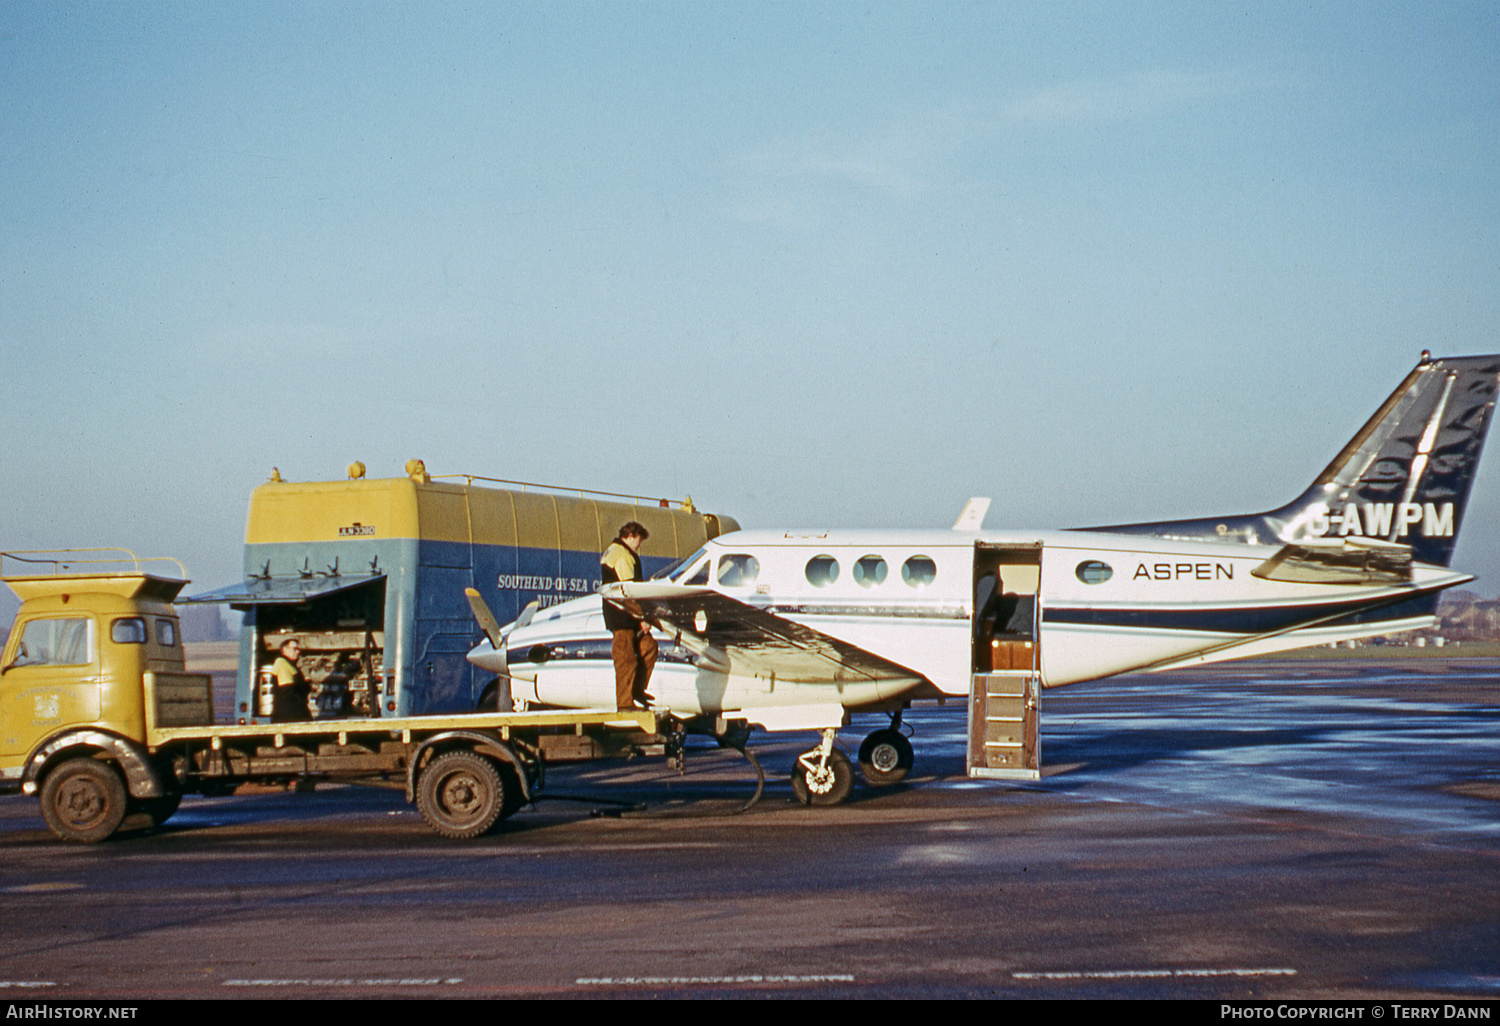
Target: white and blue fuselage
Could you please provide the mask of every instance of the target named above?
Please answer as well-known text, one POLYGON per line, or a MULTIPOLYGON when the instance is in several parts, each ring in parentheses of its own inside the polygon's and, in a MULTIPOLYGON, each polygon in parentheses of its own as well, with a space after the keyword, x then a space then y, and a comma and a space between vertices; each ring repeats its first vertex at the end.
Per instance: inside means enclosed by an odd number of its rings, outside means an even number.
MULTIPOLYGON (((848 708, 877 705, 897 697, 967 696, 975 666, 976 568, 983 568, 986 553, 1034 552, 1035 561, 999 567, 1005 590, 1034 597, 1036 669, 1045 688, 1131 671, 1206 662, 1429 626, 1432 613, 1402 607, 1470 578, 1441 567, 1413 564, 1410 582, 1386 585, 1309 583, 1265 579, 1255 573, 1281 546, 1166 541, 1088 532, 845 531, 742 531, 718 537, 663 578, 663 584, 695 583, 911 670, 908 677, 803 682, 730 672, 673 640, 673 628, 656 631, 662 648, 650 688, 658 703, 684 715, 719 714, 755 708, 836 701, 848 708)), ((588 596, 548 608, 508 632, 503 661, 488 642, 473 650, 471 661, 511 675, 511 699, 554 706, 607 707, 614 701, 614 674, 600 596, 588 596)))

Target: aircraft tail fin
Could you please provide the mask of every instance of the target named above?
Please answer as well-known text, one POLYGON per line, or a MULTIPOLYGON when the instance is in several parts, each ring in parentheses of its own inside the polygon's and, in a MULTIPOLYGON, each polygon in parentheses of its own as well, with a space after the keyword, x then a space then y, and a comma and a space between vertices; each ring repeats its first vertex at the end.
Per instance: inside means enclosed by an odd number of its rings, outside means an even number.
POLYGON ((1189 540, 1236 541, 1252 544, 1277 544, 1321 538, 1376 539, 1410 546, 1414 560, 1433 565, 1449 566, 1500 387, 1500 355, 1433 359, 1424 351, 1421 361, 1303 494, 1284 506, 1266 513, 1090 528, 1094 530, 1189 540))
POLYGON ((952 529, 958 531, 979 531, 982 527, 983 521, 991 503, 991 498, 974 497, 969 499, 952 529))

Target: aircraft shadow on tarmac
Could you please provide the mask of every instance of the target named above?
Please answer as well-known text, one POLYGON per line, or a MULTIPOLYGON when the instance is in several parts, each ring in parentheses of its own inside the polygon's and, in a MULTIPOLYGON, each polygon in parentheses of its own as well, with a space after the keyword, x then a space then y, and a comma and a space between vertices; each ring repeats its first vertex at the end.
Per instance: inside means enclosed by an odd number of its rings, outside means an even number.
POLYGON ((1067 777, 1082 774, 1101 775, 1163 761, 1187 761, 1206 753, 1220 753, 1240 749, 1288 749, 1326 743, 1344 728, 1325 724, 1300 728, 1284 727, 1232 730, 1206 730, 1194 727, 1133 727, 1116 731, 1043 735, 1043 749, 1047 763, 1055 767, 1053 772, 1043 771, 1044 779, 1064 782, 1067 777))

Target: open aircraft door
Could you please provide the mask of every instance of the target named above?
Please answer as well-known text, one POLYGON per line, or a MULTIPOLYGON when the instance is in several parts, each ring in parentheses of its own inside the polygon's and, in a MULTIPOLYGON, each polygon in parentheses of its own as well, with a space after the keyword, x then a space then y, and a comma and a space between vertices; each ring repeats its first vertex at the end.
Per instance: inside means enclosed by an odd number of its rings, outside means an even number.
POLYGON ((966 769, 970 777, 1033 779, 1040 778, 1040 752, 1038 720, 1040 690, 1039 613, 1041 545, 998 545, 978 541, 975 548, 972 634, 973 652, 966 769))

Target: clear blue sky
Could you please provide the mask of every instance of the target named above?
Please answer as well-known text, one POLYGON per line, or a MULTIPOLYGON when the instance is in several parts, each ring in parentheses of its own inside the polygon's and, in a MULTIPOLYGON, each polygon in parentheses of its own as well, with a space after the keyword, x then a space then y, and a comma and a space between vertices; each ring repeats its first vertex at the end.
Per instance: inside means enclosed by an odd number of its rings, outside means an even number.
MULTIPOLYGON (((948 526, 970 495, 994 495, 990 526, 1051 527, 1267 509, 1299 493, 1427 348, 1449 356, 1500 349, 1500 6, 1493 4, 714 4, 12 3, 0 5, 0 351, 5 372, 0 547, 116 546, 180 556, 204 589, 237 579, 248 493, 277 466, 288 480, 337 479, 354 458, 386 477, 415 455, 432 469, 681 496, 752 525, 948 526)), ((1500 590, 1500 440, 1492 445, 1455 561, 1500 590)))

